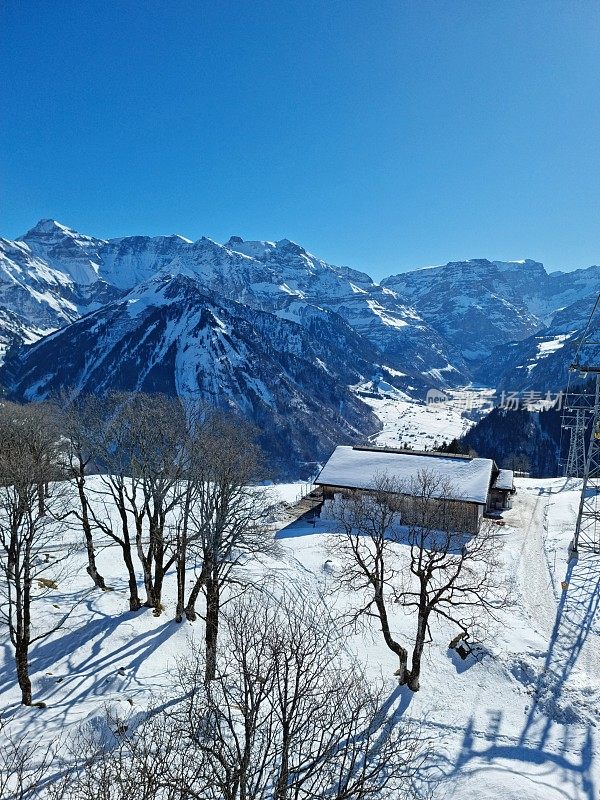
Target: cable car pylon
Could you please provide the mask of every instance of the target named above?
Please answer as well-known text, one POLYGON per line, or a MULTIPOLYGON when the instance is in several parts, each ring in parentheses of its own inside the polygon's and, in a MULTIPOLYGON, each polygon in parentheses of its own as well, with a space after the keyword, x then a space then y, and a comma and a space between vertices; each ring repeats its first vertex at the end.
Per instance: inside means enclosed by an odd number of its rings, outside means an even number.
POLYGON ((573 475, 583 478, 577 519, 573 538, 570 548, 573 557, 577 557, 580 548, 590 549, 596 553, 600 553, 600 342, 592 325, 594 319, 600 324, 600 295, 598 295, 584 331, 578 345, 574 360, 570 367, 572 373, 577 372, 582 379, 595 378, 594 393, 590 393, 585 385, 576 393, 566 399, 565 413, 575 414, 574 423, 576 430, 571 428, 571 444, 575 450, 571 457, 571 445, 566 467, 578 472, 583 468, 582 475, 573 475), (589 423, 590 433, 588 447, 585 453, 585 432, 589 423), (580 412, 578 423, 577 412, 580 412), (582 458, 581 448, 584 454, 582 458))

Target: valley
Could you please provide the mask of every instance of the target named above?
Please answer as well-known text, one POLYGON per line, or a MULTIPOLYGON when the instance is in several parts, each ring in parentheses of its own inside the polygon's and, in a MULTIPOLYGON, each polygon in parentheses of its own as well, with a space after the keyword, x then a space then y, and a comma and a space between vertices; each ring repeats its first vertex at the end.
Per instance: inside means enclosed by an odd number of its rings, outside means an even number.
POLYGON ((370 406, 382 425, 382 430, 371 436, 368 441, 379 446, 390 447, 410 446, 415 449, 435 449, 435 446, 462 436, 480 419, 490 410, 496 398, 492 389, 468 387, 446 390, 448 400, 438 404, 429 404, 408 399, 394 392, 383 393, 380 398, 372 396, 361 398, 370 406))

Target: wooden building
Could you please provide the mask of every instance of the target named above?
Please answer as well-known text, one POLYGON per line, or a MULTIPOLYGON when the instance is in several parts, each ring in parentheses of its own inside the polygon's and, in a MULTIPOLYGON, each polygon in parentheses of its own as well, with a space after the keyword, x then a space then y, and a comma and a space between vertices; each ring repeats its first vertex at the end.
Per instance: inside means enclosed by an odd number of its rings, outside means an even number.
POLYGON ((498 470, 494 460, 445 453, 359 446, 338 446, 318 475, 314 485, 321 487, 324 501, 332 499, 337 495, 346 496, 350 493, 373 491, 382 475, 397 485, 402 518, 408 524, 413 523, 415 502, 411 502, 411 487, 420 473, 431 475, 437 487, 438 496, 433 496, 429 502, 435 506, 444 507, 445 518, 451 517, 454 529, 474 533, 478 532, 486 511, 509 508, 514 490, 512 470, 498 470))
POLYGON ((488 501, 488 510, 503 510, 512 508, 512 498, 516 491, 514 485, 514 471, 506 469, 499 469, 490 489, 488 501))

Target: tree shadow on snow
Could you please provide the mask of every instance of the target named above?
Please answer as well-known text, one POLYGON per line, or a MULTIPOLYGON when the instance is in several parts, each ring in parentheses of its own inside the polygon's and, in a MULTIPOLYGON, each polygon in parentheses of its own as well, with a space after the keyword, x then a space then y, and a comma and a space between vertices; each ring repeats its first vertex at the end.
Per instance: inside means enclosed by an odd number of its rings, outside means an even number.
MULTIPOLYGON (((31 676, 34 683, 35 699, 47 703, 54 713, 48 723, 60 730, 62 720, 73 706, 97 696, 99 701, 114 699, 132 699, 135 695, 148 693, 148 681, 158 680, 169 672, 167 665, 156 675, 145 674, 143 682, 138 678, 139 669, 181 626, 169 619, 148 630, 137 633, 140 617, 154 621, 149 608, 116 615, 105 614, 92 607, 92 601, 87 601, 91 619, 83 626, 66 630, 60 635, 39 643, 32 649, 31 676), (91 648, 82 659, 80 651, 91 643, 91 648), (110 641, 111 636, 117 637, 114 645, 110 641)), ((11 668, 0 685, 0 691, 16 684, 16 676, 11 657, 11 668)), ((11 713, 22 707, 16 703, 4 711, 11 713)))
POLYGON ((520 774, 518 764, 537 764, 545 767, 544 774, 530 777, 537 785, 559 793, 569 800, 579 797, 596 800, 597 795, 591 771, 594 755, 594 717, 597 712, 595 708, 586 709, 575 699, 563 696, 563 691, 596 619, 600 605, 600 556, 585 552, 580 558, 569 562, 564 582, 568 587, 562 591, 544 662, 536 676, 525 670, 513 672, 514 677, 526 686, 532 700, 521 731, 515 735, 502 729, 503 711, 490 712, 486 730, 477 731, 472 717, 465 729, 460 751, 449 773, 443 770, 446 778, 468 770, 471 775, 492 770, 520 774), (578 741, 577 756, 572 754, 578 741))

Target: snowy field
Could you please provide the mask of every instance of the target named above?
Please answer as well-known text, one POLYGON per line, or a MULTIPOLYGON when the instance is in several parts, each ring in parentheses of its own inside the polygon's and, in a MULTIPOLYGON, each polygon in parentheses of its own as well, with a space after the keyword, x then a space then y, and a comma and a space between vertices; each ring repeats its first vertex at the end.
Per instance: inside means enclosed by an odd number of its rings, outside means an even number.
POLYGON ((432 449, 435 443, 439 444, 461 436, 483 415, 491 409, 490 400, 494 394, 493 390, 467 387, 463 389, 448 390, 448 401, 440 404, 428 405, 408 399, 399 392, 385 392, 380 398, 361 396, 362 400, 370 406, 383 424, 383 429, 371 438, 376 445, 400 447, 407 444, 416 449, 432 449))
MULTIPOLYGON (((462 661, 447 648, 455 630, 439 625, 433 628, 434 641, 427 648, 420 691, 416 694, 398 686, 393 676, 398 661, 382 643, 378 630, 348 638, 348 649, 366 666, 367 674, 386 678, 390 707, 400 716, 421 721, 432 753, 426 778, 435 782, 434 798, 548 800, 591 800, 599 797, 600 783, 598 712, 600 704, 600 556, 582 553, 578 561, 567 563, 567 548, 573 529, 578 497, 576 482, 565 483, 565 479, 520 479, 513 509, 505 513, 503 571, 511 586, 511 604, 487 630, 484 659, 462 661), (567 580, 569 589, 561 591, 561 581, 567 580)), ((188 649, 190 638, 202 638, 202 623, 174 623, 175 581, 171 574, 165 590, 165 613, 156 618, 150 611, 128 612, 126 587, 117 549, 109 546, 99 554, 99 566, 115 590, 108 592, 90 591, 82 552, 79 574, 63 583, 47 597, 47 613, 79 596, 83 600, 64 628, 33 647, 31 662, 35 699, 47 702, 47 709, 21 708, 7 640, 0 641, 0 704, 14 736, 58 742, 84 721, 98 722, 108 708, 122 717, 144 707, 168 687, 177 656, 188 649)), ((273 574, 301 589, 302 602, 324 604, 335 613, 325 597, 329 578, 325 563, 331 556, 326 547, 332 523, 290 522, 283 506, 281 519, 273 527, 282 551, 262 567, 253 567, 257 576, 273 574)), ((392 630, 408 645, 415 621, 396 612, 392 630)), ((270 489, 284 500, 293 501, 302 489, 300 483, 270 489)), ((341 596, 338 601, 341 608, 349 599, 341 596)))

